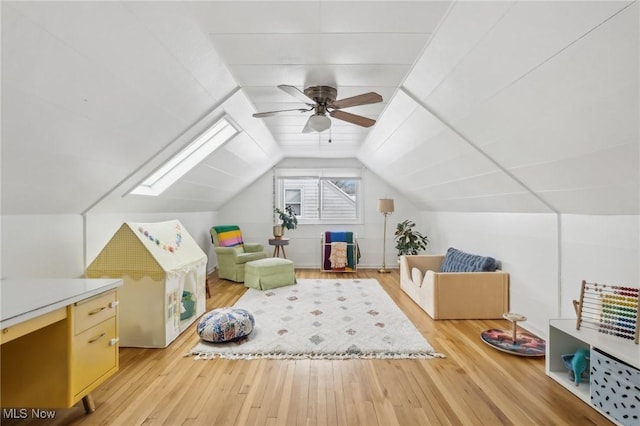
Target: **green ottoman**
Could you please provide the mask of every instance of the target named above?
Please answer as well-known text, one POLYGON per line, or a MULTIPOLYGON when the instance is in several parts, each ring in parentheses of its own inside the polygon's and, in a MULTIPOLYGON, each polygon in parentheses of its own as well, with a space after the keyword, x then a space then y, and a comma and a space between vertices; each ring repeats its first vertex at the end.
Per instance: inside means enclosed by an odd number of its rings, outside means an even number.
POLYGON ((244 282, 245 286, 261 290, 266 290, 289 285, 296 284, 296 280, 293 261, 281 258, 267 258, 249 262, 245 264, 245 277, 244 282))

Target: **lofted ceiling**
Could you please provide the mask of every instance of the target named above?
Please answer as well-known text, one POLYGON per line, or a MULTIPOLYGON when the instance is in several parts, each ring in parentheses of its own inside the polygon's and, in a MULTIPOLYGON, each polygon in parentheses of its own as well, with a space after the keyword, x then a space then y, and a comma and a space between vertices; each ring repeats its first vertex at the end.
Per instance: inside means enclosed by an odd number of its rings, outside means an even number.
POLYGON ((589 214, 638 214, 640 205, 639 144, 639 6, 637 1, 494 1, 309 1, 83 2, 2 2, 2 213, 8 214, 76 213, 110 211, 214 211, 285 157, 356 158, 424 210, 457 211, 546 212, 589 214), (218 117, 228 116, 243 130, 158 198, 125 194, 218 117), (349 112, 377 120, 373 127, 365 128, 332 118, 331 130, 320 133, 302 133, 310 113, 293 112, 266 118, 251 117, 256 112, 300 108, 301 102, 276 87, 282 83, 302 89, 314 85, 336 86, 339 99, 373 91, 383 96, 380 103, 348 108, 349 112))

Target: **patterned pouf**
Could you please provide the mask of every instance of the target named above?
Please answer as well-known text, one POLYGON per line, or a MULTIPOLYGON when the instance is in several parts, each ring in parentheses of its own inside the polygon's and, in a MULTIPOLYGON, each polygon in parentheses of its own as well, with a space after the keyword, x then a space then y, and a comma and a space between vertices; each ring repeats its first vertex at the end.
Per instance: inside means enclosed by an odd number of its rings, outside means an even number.
POLYGON ((201 339, 213 343, 221 343, 247 336, 252 332, 255 322, 253 315, 247 310, 227 307, 212 310, 204 315, 200 320, 197 326, 197 332, 201 339))

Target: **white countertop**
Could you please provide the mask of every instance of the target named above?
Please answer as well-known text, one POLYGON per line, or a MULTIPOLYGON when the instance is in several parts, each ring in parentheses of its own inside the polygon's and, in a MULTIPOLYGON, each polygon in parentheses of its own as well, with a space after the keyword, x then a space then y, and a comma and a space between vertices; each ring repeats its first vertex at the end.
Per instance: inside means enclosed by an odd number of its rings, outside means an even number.
POLYGON ((120 279, 9 279, 0 281, 0 329, 12 326, 55 310, 120 286, 124 283, 120 279))

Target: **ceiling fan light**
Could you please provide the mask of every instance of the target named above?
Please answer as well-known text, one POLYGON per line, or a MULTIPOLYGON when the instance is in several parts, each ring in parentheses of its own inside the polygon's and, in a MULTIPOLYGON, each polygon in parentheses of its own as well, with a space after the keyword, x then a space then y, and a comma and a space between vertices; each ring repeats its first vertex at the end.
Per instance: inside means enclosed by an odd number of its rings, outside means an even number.
POLYGON ((317 132, 321 132, 326 130, 331 127, 331 122, 330 118, 324 115, 314 115, 309 118, 309 126, 313 131, 317 132))

